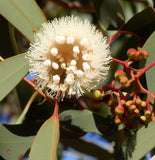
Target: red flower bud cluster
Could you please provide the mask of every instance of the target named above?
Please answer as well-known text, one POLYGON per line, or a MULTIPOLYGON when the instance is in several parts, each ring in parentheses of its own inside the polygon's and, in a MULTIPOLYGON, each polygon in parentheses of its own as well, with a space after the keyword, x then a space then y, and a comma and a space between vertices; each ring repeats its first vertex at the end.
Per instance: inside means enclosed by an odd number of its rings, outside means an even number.
POLYGON ((116 59, 113 58, 113 61, 119 63, 123 66, 123 70, 117 70, 114 75, 114 81, 113 79, 111 83, 112 84, 103 86, 102 89, 98 89, 94 91, 94 99, 92 102, 93 105, 100 103, 106 103, 111 109, 111 113, 115 116, 114 120, 115 124, 119 125, 120 124, 124 124, 125 127, 131 129, 137 129, 141 127, 142 125, 146 125, 147 124, 154 119, 155 111, 155 103, 154 101, 154 105, 150 100, 151 97, 155 100, 155 95, 152 95, 149 91, 144 88, 139 80, 140 77, 150 68, 155 65, 155 61, 149 65, 144 68, 140 69, 136 69, 131 67, 130 64, 134 61, 138 61, 146 59, 148 56, 148 52, 142 49, 134 50, 136 49, 130 49, 127 51, 128 59, 125 61, 123 61, 116 59), (120 87, 116 87, 116 82, 120 82, 120 87), (141 96, 142 91, 145 94, 147 98, 144 98, 144 96, 141 96), (129 91, 124 92, 124 89, 126 89, 129 91))
POLYGON ((148 52, 144 50, 143 51, 140 47, 138 50, 132 48, 128 50, 127 54, 130 60, 134 61, 134 60, 138 61, 146 59, 148 56, 148 52))

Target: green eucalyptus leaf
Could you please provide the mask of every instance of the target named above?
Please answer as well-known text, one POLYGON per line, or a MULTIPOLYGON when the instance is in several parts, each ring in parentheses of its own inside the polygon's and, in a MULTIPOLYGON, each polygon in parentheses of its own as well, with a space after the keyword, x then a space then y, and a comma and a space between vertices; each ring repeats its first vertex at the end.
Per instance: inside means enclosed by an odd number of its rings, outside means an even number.
POLYGON ((104 27, 102 28, 109 29, 116 29, 121 28, 119 27, 123 24, 125 20, 124 19, 124 15, 120 2, 117 0, 92 0, 94 7, 96 11, 96 13, 102 26, 104 27))
POLYGON ((27 136, 29 137, 22 136, 18 136, 9 131, 5 126, 1 125, 0 126, 0 156, 7 160, 18 160, 20 156, 24 154, 31 146, 33 142, 34 138, 34 136, 27 136))
POLYGON ((0 0, 0 14, 3 16, 11 23, 27 38, 31 41, 33 40, 33 33, 38 30, 42 23, 47 21, 41 10, 38 6, 35 0, 0 0))
POLYGON ((9 58, 1 62, 0 63, 0 95, 0 101, 12 90, 27 73, 28 71, 28 61, 25 57, 26 53, 25 53, 9 58))
POLYGON ((83 111, 75 110, 69 110, 65 111, 59 114, 60 123, 61 122, 65 122, 65 121, 72 124, 71 125, 71 126, 75 126, 80 128, 82 131, 87 132, 93 132, 101 134, 97 128, 96 126, 94 117, 91 111, 87 110, 81 110, 83 111))
POLYGON ((61 141, 65 146, 70 147, 78 151, 79 152, 83 153, 88 155, 99 159, 100 160, 114 160, 114 154, 112 154, 107 151, 106 151, 102 148, 94 144, 81 139, 62 139, 61 141))
MULTIPOLYGON (((155 38, 155 30, 150 37, 148 39, 144 45, 143 48, 145 50, 149 53, 149 57, 147 59, 145 67, 146 66, 150 64, 150 63, 155 62, 155 44, 154 46, 155 38)), ((146 72, 146 77, 148 89, 152 94, 155 94, 155 66, 154 66, 147 71, 146 72)))
POLYGON ((152 32, 154 31, 155 25, 155 12, 153 8, 149 7, 147 8, 142 11, 138 13, 130 19, 129 20, 129 21, 122 26, 121 30, 129 31, 134 33, 140 36, 145 40, 145 38, 149 37, 152 32))
POLYGON ((59 123, 58 118, 57 118, 53 116, 45 122, 41 127, 38 132, 35 138, 31 148, 29 160, 44 160, 42 159, 51 160, 56 160, 57 158, 57 148, 59 137, 59 123))
POLYGON ((155 123, 154 121, 150 123, 149 123, 147 127, 144 127, 140 129, 137 133, 129 138, 124 145, 123 150, 124 150, 125 158, 127 160, 138 160, 142 158, 144 156, 152 149, 155 147, 155 123))

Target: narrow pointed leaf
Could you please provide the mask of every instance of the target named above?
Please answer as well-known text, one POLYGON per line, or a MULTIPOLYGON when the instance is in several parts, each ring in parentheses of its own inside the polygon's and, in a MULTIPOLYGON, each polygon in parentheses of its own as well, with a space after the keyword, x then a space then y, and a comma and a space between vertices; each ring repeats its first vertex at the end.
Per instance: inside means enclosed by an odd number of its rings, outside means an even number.
POLYGON ((46 21, 46 19, 35 1, 36 0, 0 0, 0 13, 3 16, 11 23, 26 37, 31 41, 33 40, 33 33, 38 30, 42 23, 46 21))
POLYGON ((67 110, 69 111, 65 111, 60 114, 59 113, 59 118, 61 122, 66 121, 71 121, 71 125, 78 127, 85 132, 93 132, 101 134, 97 128, 95 122, 95 120, 91 111, 85 110, 80 111, 78 110, 67 110))
POLYGON ((7 160, 18 160, 20 156, 25 154, 25 153, 31 146, 33 142, 34 136, 30 136, 26 137, 22 136, 18 136, 9 131, 5 126, 1 125, 0 126, 0 156, 7 160))
POLYGON ((23 77, 27 74, 28 70, 28 61, 25 57, 26 53, 22 54, 20 54, 20 55, 9 58, 1 62, 0 63, 0 101, 16 86, 23 77))
MULTIPOLYGON (((149 38, 144 45, 143 49, 147 51, 149 54, 149 56, 146 62, 146 63, 145 67, 146 66, 153 62, 154 60, 155 62, 155 44, 154 46, 155 38, 155 32, 153 32, 151 36, 149 38)), ((154 66, 147 71, 146 72, 147 83, 148 89, 152 94, 155 94, 155 66, 154 66)))
POLYGON ((42 159, 51 160, 56 160, 57 158, 57 148, 59 137, 59 122, 57 117, 53 116, 45 122, 40 129, 37 134, 34 140, 33 144, 31 148, 29 160, 44 160, 42 159))

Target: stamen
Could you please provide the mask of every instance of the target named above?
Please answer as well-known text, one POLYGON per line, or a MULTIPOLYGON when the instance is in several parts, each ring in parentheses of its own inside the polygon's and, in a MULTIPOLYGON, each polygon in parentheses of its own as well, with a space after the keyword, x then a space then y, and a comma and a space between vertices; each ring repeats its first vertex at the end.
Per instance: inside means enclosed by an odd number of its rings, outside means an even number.
POLYGON ((61 63, 61 67, 62 69, 66 69, 66 64, 65 63, 61 63))
POLYGON ((73 48, 73 52, 77 54, 81 53, 80 52, 79 47, 78 46, 74 46, 73 48))
POLYGON ((71 60, 71 65, 74 66, 77 64, 76 60, 71 60))
POLYGON ((67 77, 68 78, 72 79, 73 81, 74 79, 74 75, 72 74, 68 74, 67 77))
POLYGON ((90 66, 86 61, 85 63, 84 61, 83 66, 84 71, 89 71, 90 70, 90 66))
POLYGON ((60 67, 59 66, 56 62, 53 62, 52 65, 53 69, 57 69, 56 70, 60 67))
POLYGON ((74 80, 70 78, 66 78, 65 81, 66 83, 70 85, 74 83, 74 80))
POLYGON ((53 77, 53 81, 56 85, 57 84, 60 82, 60 76, 58 75, 54 75, 53 77))
POLYGON ((56 42, 60 44, 64 44, 65 40, 65 37, 63 36, 56 36, 56 42))
POLYGON ((49 67, 51 64, 51 60, 48 59, 43 62, 44 66, 49 67))
POLYGON ((81 46, 83 46, 88 45, 88 39, 86 38, 84 38, 79 42, 81 46))
POLYGON ((90 60, 90 58, 89 54, 84 54, 82 57, 83 60, 88 61, 90 60))
POLYGON ((74 37, 67 37, 67 43, 69 44, 73 44, 75 40, 74 37))
POLYGON ((81 70, 79 70, 75 73, 78 75, 76 76, 80 78, 83 77, 84 73, 82 70, 81 70))
POLYGON ((56 48, 52 48, 50 51, 53 56, 56 56, 58 53, 58 49, 56 48))

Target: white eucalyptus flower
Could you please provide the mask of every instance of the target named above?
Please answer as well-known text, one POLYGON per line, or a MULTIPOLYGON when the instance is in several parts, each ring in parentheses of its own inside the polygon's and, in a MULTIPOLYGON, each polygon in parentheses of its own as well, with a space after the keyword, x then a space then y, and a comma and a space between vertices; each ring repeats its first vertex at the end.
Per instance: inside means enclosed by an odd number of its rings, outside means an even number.
POLYGON ((37 32, 34 38, 34 42, 30 46, 27 57, 28 57, 30 64, 30 73, 35 73, 36 75, 37 84, 38 88, 48 95, 51 98, 57 98, 57 92, 61 90, 61 94, 59 98, 70 97, 74 94, 77 98, 82 95, 83 95, 85 91, 89 91, 95 87, 101 82, 105 79, 109 69, 109 64, 111 60, 110 50, 105 37, 97 30, 96 30, 95 26, 90 24, 87 20, 83 21, 80 18, 72 16, 68 17, 69 16, 58 19, 54 19, 53 21, 43 24, 43 26, 38 33, 37 32))

